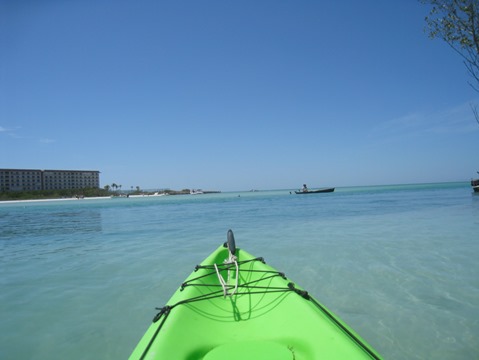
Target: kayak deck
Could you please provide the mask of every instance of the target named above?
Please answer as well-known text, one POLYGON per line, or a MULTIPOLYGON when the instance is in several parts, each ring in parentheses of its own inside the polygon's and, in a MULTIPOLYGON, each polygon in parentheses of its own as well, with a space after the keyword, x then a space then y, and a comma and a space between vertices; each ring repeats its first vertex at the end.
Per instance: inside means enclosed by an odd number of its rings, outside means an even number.
POLYGON ((210 255, 185 281, 159 313, 131 355, 130 359, 202 359, 206 360, 229 359, 317 359, 321 358, 334 359, 380 359, 379 355, 349 327, 307 293, 288 280, 284 274, 265 264, 263 259, 254 257, 242 249, 236 249, 236 263, 224 263, 231 255, 226 247, 221 246, 210 255))

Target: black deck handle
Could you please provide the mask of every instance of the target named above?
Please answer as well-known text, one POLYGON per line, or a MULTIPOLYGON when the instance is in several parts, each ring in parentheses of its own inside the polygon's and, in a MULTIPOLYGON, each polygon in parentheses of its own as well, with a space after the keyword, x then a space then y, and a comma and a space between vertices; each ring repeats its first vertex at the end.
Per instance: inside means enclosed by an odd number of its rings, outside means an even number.
POLYGON ((235 255, 236 249, 235 240, 234 235, 232 230, 230 228, 227 233, 227 246, 231 254, 235 255))

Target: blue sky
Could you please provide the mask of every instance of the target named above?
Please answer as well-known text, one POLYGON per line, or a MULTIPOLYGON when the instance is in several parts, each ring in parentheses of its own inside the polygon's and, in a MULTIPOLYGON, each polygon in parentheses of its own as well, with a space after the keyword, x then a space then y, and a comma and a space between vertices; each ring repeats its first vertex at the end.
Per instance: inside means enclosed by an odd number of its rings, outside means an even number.
POLYGON ((479 125, 475 120, 469 104, 479 102, 478 95, 468 84, 469 77, 460 57, 440 40, 430 40, 424 30, 428 8, 415 0, 275 1, 149 1, 60 0, 26 1, 0 0, 0 168, 88 169, 101 171, 101 186, 113 183, 144 188, 197 188, 226 191, 233 190, 299 188, 305 182, 309 187, 344 186, 455 181, 468 181, 479 169, 476 152, 479 141, 479 125))

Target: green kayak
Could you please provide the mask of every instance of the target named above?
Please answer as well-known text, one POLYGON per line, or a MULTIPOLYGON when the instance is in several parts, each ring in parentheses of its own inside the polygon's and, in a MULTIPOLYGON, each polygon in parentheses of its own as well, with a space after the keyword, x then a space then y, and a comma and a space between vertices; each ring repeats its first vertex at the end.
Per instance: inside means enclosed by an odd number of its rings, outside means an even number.
POLYGON ((264 259, 255 257, 235 245, 233 233, 229 229, 226 243, 218 248, 197 267, 154 318, 152 323, 132 353, 129 359, 140 359, 191 360, 195 359, 212 360, 269 359, 273 360, 328 359, 381 359, 380 355, 347 325, 305 291, 286 278, 284 274, 265 264, 264 259))

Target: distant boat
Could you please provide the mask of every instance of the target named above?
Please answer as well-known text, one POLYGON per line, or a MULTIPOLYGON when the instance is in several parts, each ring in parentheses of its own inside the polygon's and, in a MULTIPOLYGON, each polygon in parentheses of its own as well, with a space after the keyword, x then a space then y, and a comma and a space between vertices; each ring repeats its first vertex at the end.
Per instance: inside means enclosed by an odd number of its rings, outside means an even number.
POLYGON ((153 194, 149 196, 163 196, 168 195, 168 194, 164 192, 160 193, 158 192, 156 192, 153 194))
POLYGON ((296 194, 310 194, 321 193, 325 193, 334 192, 335 188, 334 187, 332 188, 323 188, 315 190, 301 191, 295 191, 296 194))
POLYGON ((474 191, 475 192, 479 193, 479 179, 474 179, 472 180, 471 181, 471 185, 474 191))

